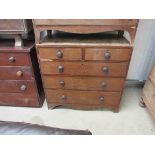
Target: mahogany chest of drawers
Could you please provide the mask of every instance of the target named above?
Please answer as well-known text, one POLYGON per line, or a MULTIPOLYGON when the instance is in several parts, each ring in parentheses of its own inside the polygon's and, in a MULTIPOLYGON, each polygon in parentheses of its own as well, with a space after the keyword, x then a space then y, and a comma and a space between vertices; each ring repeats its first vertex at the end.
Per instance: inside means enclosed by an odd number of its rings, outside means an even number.
POLYGON ((12 41, 8 41, 0 40, 0 105, 18 106, 39 107, 43 104, 44 100, 44 95, 41 78, 38 65, 36 52, 35 49, 34 44, 30 43, 25 43, 24 47, 18 48, 14 47, 14 43, 12 41))
POLYGON ((44 88, 49 108, 53 108, 60 105, 78 109, 86 109, 109 108, 116 112, 118 111, 121 97, 124 85, 132 52, 132 44, 134 37, 136 26, 136 20, 126 21, 128 20, 115 20, 117 21, 107 20, 33 20, 36 38, 36 44, 44 88), (131 42, 130 42, 121 35, 103 33, 105 31, 118 30, 128 30, 132 35, 131 42), (40 32, 48 29, 47 34, 48 35, 41 38, 40 32), (52 29, 52 32, 48 31, 52 29))

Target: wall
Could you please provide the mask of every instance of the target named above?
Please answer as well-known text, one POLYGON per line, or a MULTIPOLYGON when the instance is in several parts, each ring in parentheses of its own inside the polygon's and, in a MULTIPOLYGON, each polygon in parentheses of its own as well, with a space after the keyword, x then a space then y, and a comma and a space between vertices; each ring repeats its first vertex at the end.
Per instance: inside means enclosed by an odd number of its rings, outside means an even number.
POLYGON ((139 21, 139 22, 137 31, 134 46, 134 48, 131 60, 128 75, 128 79, 133 80, 137 80, 142 81, 146 79, 149 73, 153 63, 155 62, 155 19, 153 20, 154 19, 145 20, 147 19, 143 19, 139 21))

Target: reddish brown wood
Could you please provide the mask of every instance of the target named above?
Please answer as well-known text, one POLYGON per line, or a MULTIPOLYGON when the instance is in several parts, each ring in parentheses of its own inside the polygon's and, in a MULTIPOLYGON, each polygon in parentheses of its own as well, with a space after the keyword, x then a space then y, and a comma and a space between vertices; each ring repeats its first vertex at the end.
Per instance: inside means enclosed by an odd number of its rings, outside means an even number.
POLYGON ((85 51, 85 60, 99 60, 114 61, 126 61, 130 60, 131 54, 132 50, 131 52, 131 48, 121 49, 114 49, 106 48, 108 49, 104 48, 86 48, 85 51), (109 57, 106 55, 109 54, 109 57))
POLYGON ((80 48, 39 48, 38 51, 39 51, 39 55, 40 59, 55 60, 81 60, 82 58, 82 49, 80 48), (57 52, 61 52, 62 53, 62 57, 60 59, 57 54, 59 53, 57 52))
POLYGON ((74 75, 97 76, 104 76, 121 77, 125 77, 127 72, 128 64, 127 62, 119 63, 103 63, 85 62, 53 62, 43 61, 45 62, 41 62, 41 69, 43 74, 56 75, 74 75), (60 66, 62 66, 64 69, 65 70, 61 73, 59 73, 58 68, 60 66), (108 73, 105 73, 101 70, 105 67, 109 68, 108 69, 108 73))
POLYGON ((110 78, 92 77, 72 77, 48 76, 43 76, 44 83, 44 87, 46 88, 57 89, 63 89, 80 90, 93 90, 110 91, 122 91, 124 84, 124 79, 122 78, 110 78), (63 83, 64 81, 64 85, 63 83))

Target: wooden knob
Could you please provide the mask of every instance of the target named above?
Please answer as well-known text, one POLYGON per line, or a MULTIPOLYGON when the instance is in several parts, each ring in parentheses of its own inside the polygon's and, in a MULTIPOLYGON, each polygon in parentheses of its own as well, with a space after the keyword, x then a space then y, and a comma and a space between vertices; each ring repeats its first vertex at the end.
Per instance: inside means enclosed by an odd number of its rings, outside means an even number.
POLYGON ((59 67, 58 65, 58 72, 61 73, 64 71, 64 67, 60 65, 59 67))
POLYGON ((107 85, 106 82, 102 82, 101 85, 104 89, 107 85))
POLYGON ((66 100, 67 98, 67 96, 63 95, 59 98, 62 100, 66 100))
POLYGON ((103 67, 102 70, 104 74, 108 74, 109 71, 108 67, 103 67))
POLYGON ((14 57, 10 57, 9 60, 9 62, 15 62, 15 58, 14 57))
POLYGON ((63 52, 59 50, 57 52, 57 57, 59 58, 63 58, 63 52))
POLYGON ((65 86, 65 81, 64 80, 60 80, 59 82, 60 86, 65 86))
POLYGON ((104 101, 104 97, 102 96, 99 97, 100 102, 103 102, 104 101))
POLYGON ((104 54, 105 59, 108 60, 111 58, 111 54, 110 51, 107 50, 104 54))
POLYGON ((26 85, 22 85, 20 88, 21 91, 25 91, 27 89, 26 85))
POLYGON ((22 77, 23 76, 23 72, 21 71, 17 71, 16 74, 18 77, 22 77))

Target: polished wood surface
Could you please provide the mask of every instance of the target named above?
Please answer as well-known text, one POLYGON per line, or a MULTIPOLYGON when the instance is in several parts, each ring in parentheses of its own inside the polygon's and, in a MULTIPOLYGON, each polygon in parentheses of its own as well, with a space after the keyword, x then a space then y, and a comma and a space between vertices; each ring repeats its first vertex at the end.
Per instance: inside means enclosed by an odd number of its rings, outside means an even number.
POLYGON ((102 60, 111 61, 126 61, 130 60, 131 54, 131 48, 122 49, 118 49, 102 48, 85 48, 85 60, 100 60, 104 61, 102 60))
POLYGON ((59 89, 76 90, 93 90, 110 91, 122 91, 124 84, 124 78, 111 78, 93 77, 74 77, 56 76, 43 76, 44 83, 44 87, 46 88, 53 89, 59 89))
POLYGON ((40 48, 38 49, 39 53, 39 57, 40 59, 55 60, 81 60, 82 58, 82 49, 80 48, 40 48), (58 53, 59 51, 62 55, 62 56, 61 58, 58 54, 60 53, 58 53))
POLYGON ((42 74, 51 75, 71 75, 76 76, 74 75, 97 76, 104 76, 121 77, 125 77, 127 73, 128 64, 127 62, 117 63, 103 63, 85 62, 56 62, 44 61, 40 63, 41 67, 41 70, 42 74), (58 67, 61 66, 64 68, 64 71, 60 73, 58 70, 58 67), (105 72, 104 74, 103 69, 105 67, 109 68, 108 69, 108 72, 105 72))
POLYGON ((95 105, 114 106, 118 106, 120 101, 121 93, 119 92, 112 92, 94 91, 82 91, 64 90, 53 90, 47 89, 46 91, 47 97, 47 101, 54 103, 71 104, 78 104, 95 105), (104 97, 104 101, 100 101, 100 97, 104 97), (67 99, 62 99, 62 96, 65 96, 66 98, 67 99))

